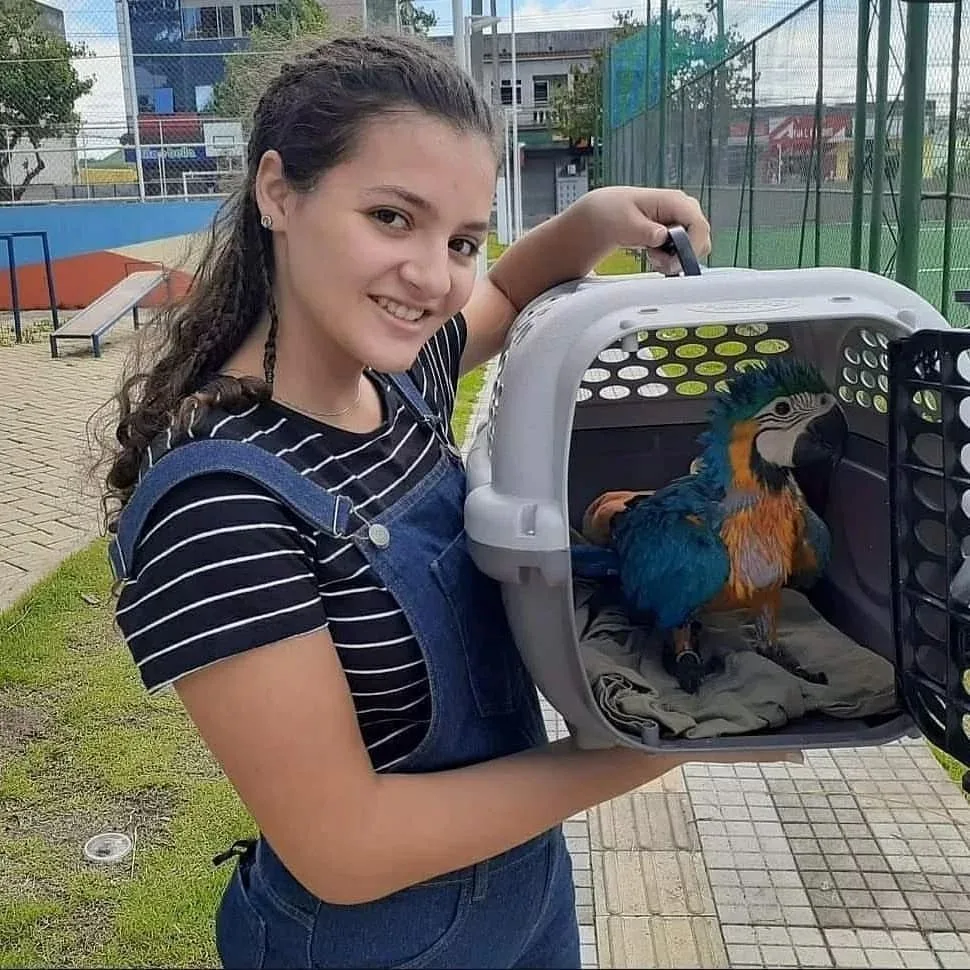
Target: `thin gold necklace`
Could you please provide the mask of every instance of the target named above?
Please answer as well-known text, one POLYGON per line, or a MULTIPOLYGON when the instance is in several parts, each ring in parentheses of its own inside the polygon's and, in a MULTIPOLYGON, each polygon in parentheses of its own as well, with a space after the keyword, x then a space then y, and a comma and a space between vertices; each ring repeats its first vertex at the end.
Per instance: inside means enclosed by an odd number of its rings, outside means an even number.
POLYGON ((360 401, 362 392, 362 381, 358 383, 357 393, 353 402, 344 408, 336 411, 315 411, 303 406, 299 406, 280 397, 274 393, 274 399, 283 404, 297 411, 301 411, 316 417, 339 417, 348 413, 358 405, 360 401))

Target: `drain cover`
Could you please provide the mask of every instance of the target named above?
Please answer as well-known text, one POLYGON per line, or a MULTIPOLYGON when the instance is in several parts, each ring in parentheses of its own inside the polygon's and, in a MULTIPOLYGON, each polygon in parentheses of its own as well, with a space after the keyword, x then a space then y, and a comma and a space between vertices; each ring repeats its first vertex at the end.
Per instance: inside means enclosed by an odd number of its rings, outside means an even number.
POLYGON ((85 857, 91 861, 103 863, 115 863, 124 858, 132 850, 132 839, 124 833, 106 832, 93 837, 86 842, 83 849, 85 857))

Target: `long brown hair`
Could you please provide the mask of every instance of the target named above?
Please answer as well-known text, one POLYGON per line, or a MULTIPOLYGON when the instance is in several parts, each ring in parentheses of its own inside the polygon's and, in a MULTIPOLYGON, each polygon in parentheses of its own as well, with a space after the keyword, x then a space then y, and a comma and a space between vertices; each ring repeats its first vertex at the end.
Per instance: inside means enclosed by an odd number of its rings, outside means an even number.
POLYGON ((290 63, 270 82, 254 113, 244 180, 215 216, 209 238, 186 297, 166 310, 152 327, 160 341, 152 366, 125 377, 114 399, 117 404, 103 497, 105 520, 109 531, 134 490, 151 443, 168 428, 177 442, 202 409, 215 406, 234 412, 268 399, 271 394, 278 322, 273 292, 274 268, 270 232, 260 224, 254 189, 260 158, 273 148, 281 155, 285 177, 297 191, 311 191, 321 175, 352 153, 363 126, 387 112, 408 108, 423 111, 462 130, 482 134, 494 145, 497 128, 489 105, 468 75, 426 41, 410 37, 374 35, 335 37, 290 63), (270 323, 262 380, 221 375, 219 371, 257 323, 268 315, 270 323))

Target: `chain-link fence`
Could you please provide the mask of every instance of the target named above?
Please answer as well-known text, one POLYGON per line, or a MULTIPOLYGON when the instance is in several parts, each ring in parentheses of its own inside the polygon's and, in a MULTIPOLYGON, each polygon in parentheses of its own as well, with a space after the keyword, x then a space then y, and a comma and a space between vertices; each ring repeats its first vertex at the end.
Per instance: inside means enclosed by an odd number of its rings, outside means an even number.
POLYGON ((182 197, 225 192, 242 165, 247 123, 259 89, 282 61, 337 30, 401 29, 401 13, 415 8, 404 0, 329 0, 324 7, 315 0, 257 0, 224 4, 214 0, 60 0, 63 9, 32 0, 0 0, 0 204, 58 200, 139 197, 182 197))
POLYGON ((791 6, 777 23, 744 41, 737 20, 706 21, 689 33, 661 0, 653 0, 657 13, 646 28, 612 45, 605 57, 603 163, 606 182, 680 186, 701 200, 715 230, 711 264, 774 268, 814 265, 855 266, 895 276, 914 288, 956 322, 970 322, 966 307, 954 302, 954 291, 970 288, 970 88, 958 62, 970 39, 970 22, 961 4, 905 5, 895 0, 814 0, 791 6), (924 84, 903 81, 908 29, 910 62, 924 84), (904 87, 912 106, 923 102, 922 130, 918 111, 904 125, 904 87))

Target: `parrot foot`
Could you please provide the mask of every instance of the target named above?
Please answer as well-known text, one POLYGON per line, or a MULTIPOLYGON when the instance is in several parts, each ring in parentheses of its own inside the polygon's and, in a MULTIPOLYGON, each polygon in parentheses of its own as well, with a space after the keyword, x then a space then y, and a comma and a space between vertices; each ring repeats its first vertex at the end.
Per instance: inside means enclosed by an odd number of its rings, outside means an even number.
POLYGON ((723 663, 718 657, 712 657, 706 662, 702 659, 700 649, 700 634, 702 627, 701 622, 694 620, 690 625, 687 637, 683 637, 683 633, 678 636, 676 630, 673 637, 665 638, 663 652, 664 667, 668 674, 676 678, 681 689, 692 694, 697 692, 701 683, 706 676, 723 668, 723 663))
POLYGON ((807 670, 791 657, 788 652, 778 641, 760 646, 758 651, 768 659, 776 663, 794 675, 810 683, 820 685, 828 685, 827 675, 822 671, 813 672, 807 670))
POLYGON ((703 677, 702 661, 698 653, 692 650, 685 650, 675 657, 673 674, 676 678, 681 689, 692 694, 697 692, 703 677))

